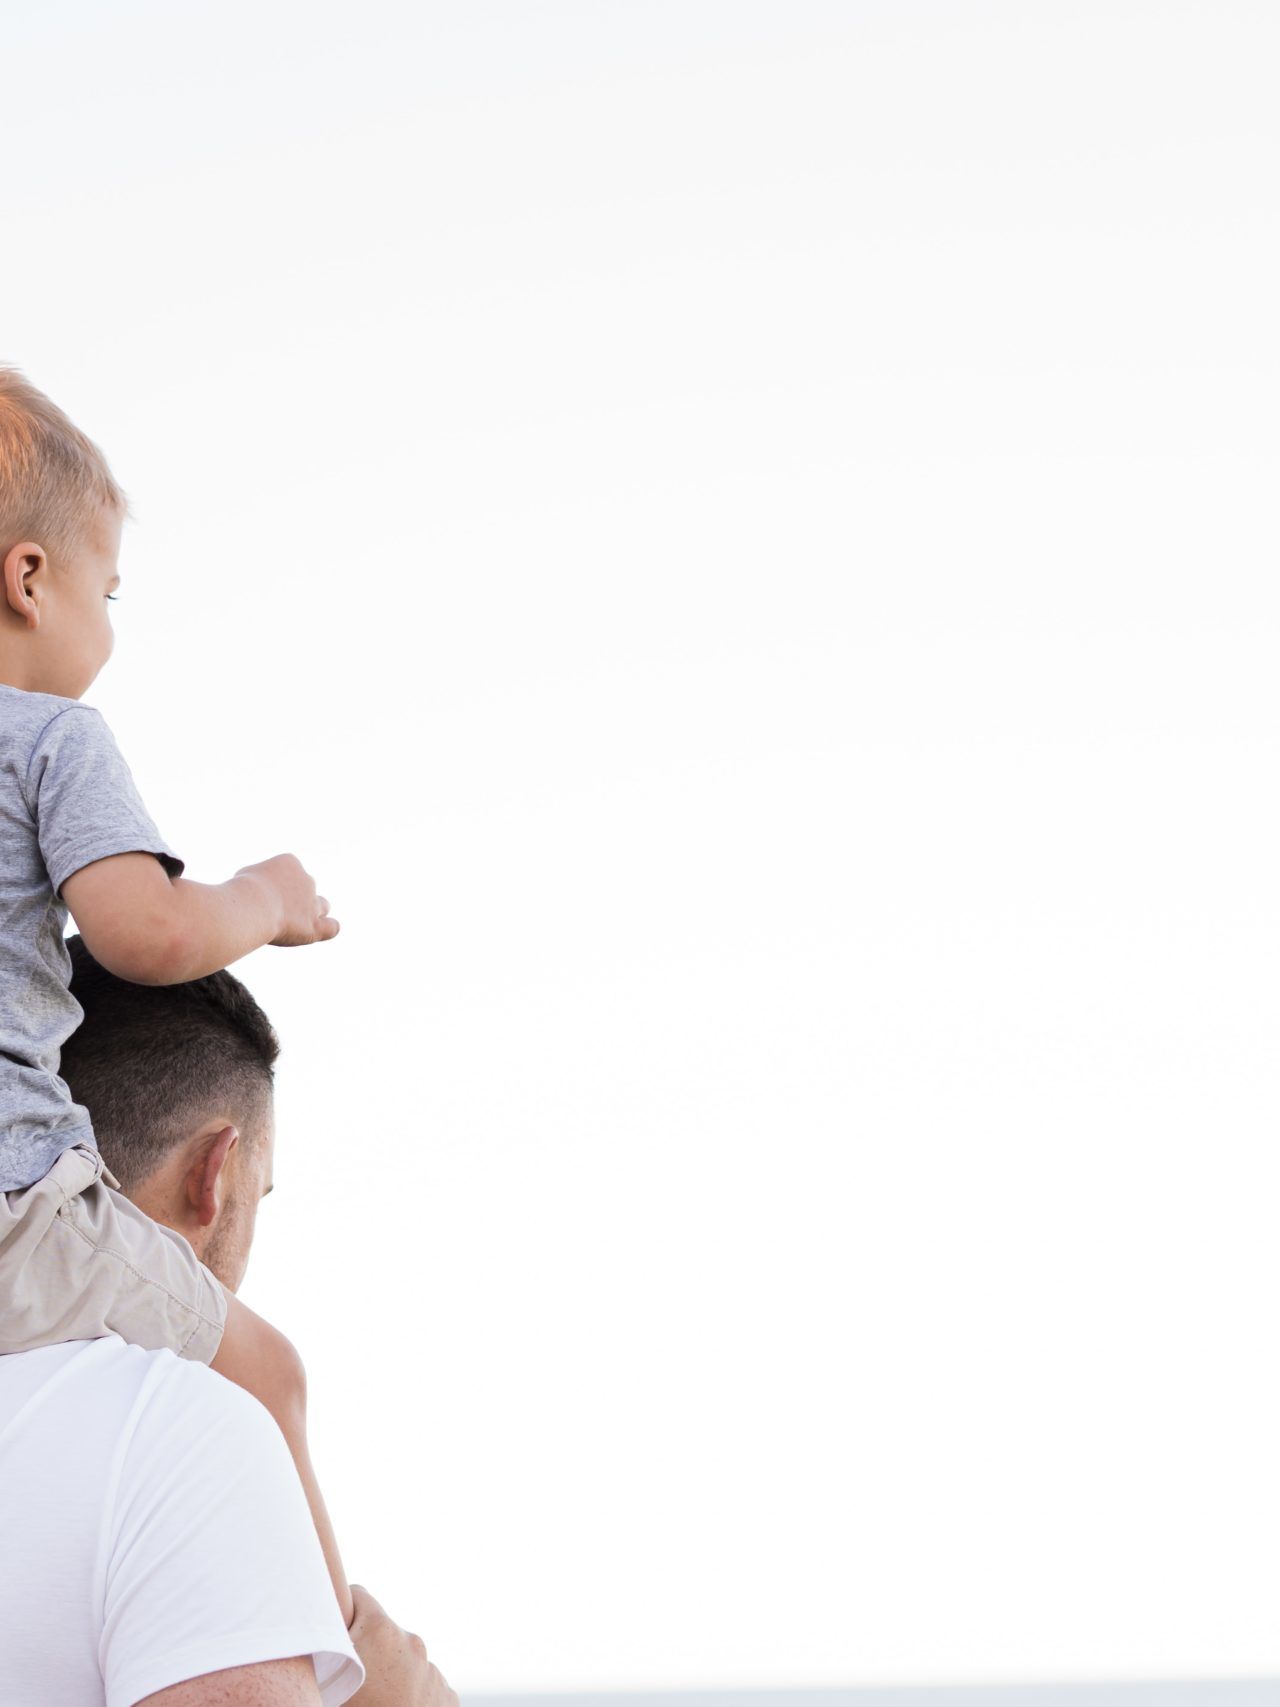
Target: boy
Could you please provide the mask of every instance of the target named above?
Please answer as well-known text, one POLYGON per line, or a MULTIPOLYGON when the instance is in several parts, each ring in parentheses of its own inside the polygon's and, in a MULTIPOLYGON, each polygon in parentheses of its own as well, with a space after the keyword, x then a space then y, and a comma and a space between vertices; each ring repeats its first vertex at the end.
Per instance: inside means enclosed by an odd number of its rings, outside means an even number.
POLYGON ((126 502, 101 453, 60 410, 12 369, 0 368, 0 985, 0 1354, 113 1332, 134 1343, 204 1361, 257 1396, 277 1418, 298 1466, 347 1624, 354 1616, 351 1596, 306 1449, 304 1381, 297 1355, 286 1340, 222 1288, 181 1237, 155 1225, 120 1194, 98 1155, 88 1115, 58 1076, 60 1048, 79 1020, 63 938, 69 910, 94 958, 117 976, 139 983, 184 983, 220 969, 262 945, 298 946, 333 938, 339 927, 308 874, 291 854, 248 866, 220 886, 192 883, 150 819, 103 719, 79 701, 110 656, 113 640, 107 606, 119 584, 117 562, 126 502))

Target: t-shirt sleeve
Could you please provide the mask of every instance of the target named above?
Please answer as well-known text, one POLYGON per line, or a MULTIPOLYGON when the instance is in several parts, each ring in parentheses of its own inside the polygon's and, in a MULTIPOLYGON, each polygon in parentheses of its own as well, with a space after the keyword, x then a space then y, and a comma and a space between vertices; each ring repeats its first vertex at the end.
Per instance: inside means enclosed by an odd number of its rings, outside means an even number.
POLYGON ((365 1676, 342 1619, 299 1478, 279 1429, 258 1401, 207 1369, 166 1355, 135 1410, 136 1423, 118 1464, 105 1518, 102 1639, 99 1657, 108 1707, 128 1707, 169 1686, 207 1673, 305 1654, 312 1657, 324 1707, 348 1701, 365 1676))
POLYGON ((129 770, 103 717, 91 707, 76 705, 62 711, 45 726, 37 740, 27 770, 27 800, 35 819, 42 856, 55 895, 73 873, 100 859, 129 851, 155 854, 173 877, 180 874, 184 865, 164 841, 146 809, 129 770))

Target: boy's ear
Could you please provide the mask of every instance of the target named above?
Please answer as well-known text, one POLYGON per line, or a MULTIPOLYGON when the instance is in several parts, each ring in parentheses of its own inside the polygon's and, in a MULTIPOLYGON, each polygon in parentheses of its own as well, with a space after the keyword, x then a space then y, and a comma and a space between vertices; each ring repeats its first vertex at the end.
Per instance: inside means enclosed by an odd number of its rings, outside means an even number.
POLYGON ((12 547, 5 558, 3 571, 6 601, 11 609, 22 618, 30 629, 38 628, 43 591, 42 583, 47 565, 47 557, 42 547, 34 541, 24 541, 12 547))

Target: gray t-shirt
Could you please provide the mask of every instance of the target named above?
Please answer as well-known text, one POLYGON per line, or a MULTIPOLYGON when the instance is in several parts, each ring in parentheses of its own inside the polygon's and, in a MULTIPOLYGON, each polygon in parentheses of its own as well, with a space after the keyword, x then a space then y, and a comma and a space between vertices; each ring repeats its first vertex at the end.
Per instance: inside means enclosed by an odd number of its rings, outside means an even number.
POLYGON ((0 1191, 20 1189, 42 1179, 59 1155, 74 1143, 95 1144, 88 1112, 74 1101, 58 1073, 62 1045, 80 1022, 82 1010, 69 991, 70 963, 64 940, 68 912, 60 897, 61 886, 81 868, 109 856, 129 852, 153 853, 175 877, 183 865, 164 842, 144 807, 127 766, 101 714, 77 701, 0 686, 0 1191))

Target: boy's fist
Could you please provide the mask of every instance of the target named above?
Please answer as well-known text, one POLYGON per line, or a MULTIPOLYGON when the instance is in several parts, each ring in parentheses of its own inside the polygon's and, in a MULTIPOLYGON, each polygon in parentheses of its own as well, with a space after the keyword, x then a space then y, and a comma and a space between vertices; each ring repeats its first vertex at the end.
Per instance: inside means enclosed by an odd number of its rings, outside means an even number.
POLYGON ((339 922, 329 915, 329 902, 323 897, 317 895, 315 881, 293 854, 283 854, 244 868, 237 875, 251 877, 269 888, 278 904, 279 929, 270 940, 273 946, 294 947, 331 939, 339 933, 339 922))

